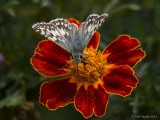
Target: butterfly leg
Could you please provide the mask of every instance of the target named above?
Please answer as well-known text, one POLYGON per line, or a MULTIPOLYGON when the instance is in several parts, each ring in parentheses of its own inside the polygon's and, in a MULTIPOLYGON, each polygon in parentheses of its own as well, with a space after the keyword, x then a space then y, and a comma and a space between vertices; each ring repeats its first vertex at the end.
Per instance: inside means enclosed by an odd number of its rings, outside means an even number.
POLYGON ((88 60, 88 59, 83 56, 81 57, 86 61, 88 61, 88 64, 92 66, 93 66, 88 60))
POLYGON ((83 56, 81 57, 86 61, 88 61, 88 59, 83 56))
POLYGON ((61 68, 58 70, 63 70, 68 64, 69 63, 66 64, 61 68))
POLYGON ((78 62, 77 64, 77 72, 78 70, 78 62))

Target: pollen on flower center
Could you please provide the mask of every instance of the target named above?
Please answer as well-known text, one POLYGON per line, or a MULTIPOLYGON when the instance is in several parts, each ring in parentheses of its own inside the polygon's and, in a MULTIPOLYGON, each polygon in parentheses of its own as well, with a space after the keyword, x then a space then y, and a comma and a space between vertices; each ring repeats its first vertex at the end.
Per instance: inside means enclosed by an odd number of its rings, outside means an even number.
POLYGON ((87 54, 82 55, 86 58, 86 60, 82 59, 81 63, 78 63, 78 67, 77 64, 73 62, 73 60, 68 61, 69 65, 69 70, 72 75, 80 82, 84 82, 93 83, 94 81, 98 81, 99 77, 100 79, 102 75, 102 71, 104 67, 104 61, 103 61, 101 56, 101 52, 97 52, 94 50, 88 50, 87 54))

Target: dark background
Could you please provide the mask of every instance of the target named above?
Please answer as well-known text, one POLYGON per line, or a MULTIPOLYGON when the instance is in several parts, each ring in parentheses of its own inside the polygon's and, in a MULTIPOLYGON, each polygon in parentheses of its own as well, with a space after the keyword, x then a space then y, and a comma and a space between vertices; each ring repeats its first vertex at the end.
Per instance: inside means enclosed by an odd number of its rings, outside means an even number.
MULTIPOLYGON (((39 103, 39 91, 41 83, 49 79, 44 77, 43 77, 35 71, 30 64, 30 60, 39 41, 45 38, 38 34, 31 28, 34 23, 43 21, 48 22, 53 19, 57 18, 75 18, 83 22, 89 14, 95 13, 99 14, 108 13, 109 17, 99 30, 101 36, 101 40, 99 48, 102 50, 117 37, 122 34, 127 34, 138 39, 141 43, 141 47, 146 51, 146 56, 134 69, 139 80, 139 84, 129 97, 123 97, 114 95, 110 95, 109 102, 105 116, 98 118, 94 116, 87 120, 132 120, 137 118, 144 119, 142 116, 151 118, 148 119, 160 119, 160 52, 160 0, 0 0, 0 120, 84 120, 83 116, 77 111, 75 109, 73 104, 66 106, 55 111, 50 111, 45 107, 39 103)), ((52 80, 56 80, 58 78, 49 78, 52 80)))

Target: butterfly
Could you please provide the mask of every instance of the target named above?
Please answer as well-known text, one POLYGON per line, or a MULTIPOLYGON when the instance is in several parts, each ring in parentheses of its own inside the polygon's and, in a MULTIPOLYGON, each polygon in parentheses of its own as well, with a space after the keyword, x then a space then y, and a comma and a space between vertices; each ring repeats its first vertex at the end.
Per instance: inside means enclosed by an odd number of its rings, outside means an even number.
POLYGON ((106 17, 108 17, 108 14, 105 13, 101 15, 96 14, 92 14, 87 17, 86 21, 81 23, 80 27, 73 23, 70 23, 66 20, 62 18, 58 18, 50 21, 49 23, 43 22, 37 23, 32 26, 33 29, 37 32, 49 39, 67 51, 72 54, 72 58, 74 62, 75 63, 77 64, 81 62, 82 58, 83 58, 84 50, 87 45, 96 31, 98 30, 101 25, 105 20, 106 17))

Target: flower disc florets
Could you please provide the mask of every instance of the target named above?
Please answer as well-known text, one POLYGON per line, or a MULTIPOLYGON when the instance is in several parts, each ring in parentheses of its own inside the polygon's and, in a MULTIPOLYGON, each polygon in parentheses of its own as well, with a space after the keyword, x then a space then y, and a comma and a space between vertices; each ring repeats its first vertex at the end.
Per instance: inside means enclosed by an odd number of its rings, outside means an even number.
POLYGON ((77 64, 73 62, 73 60, 68 61, 70 73, 80 82, 84 82, 93 83, 94 81, 98 81, 98 79, 100 79, 102 75, 102 71, 104 67, 104 63, 105 63, 102 59, 102 57, 101 52, 97 52, 94 50, 88 49, 86 54, 83 55, 84 58, 82 60, 80 64, 79 62, 77 67, 77 64))

